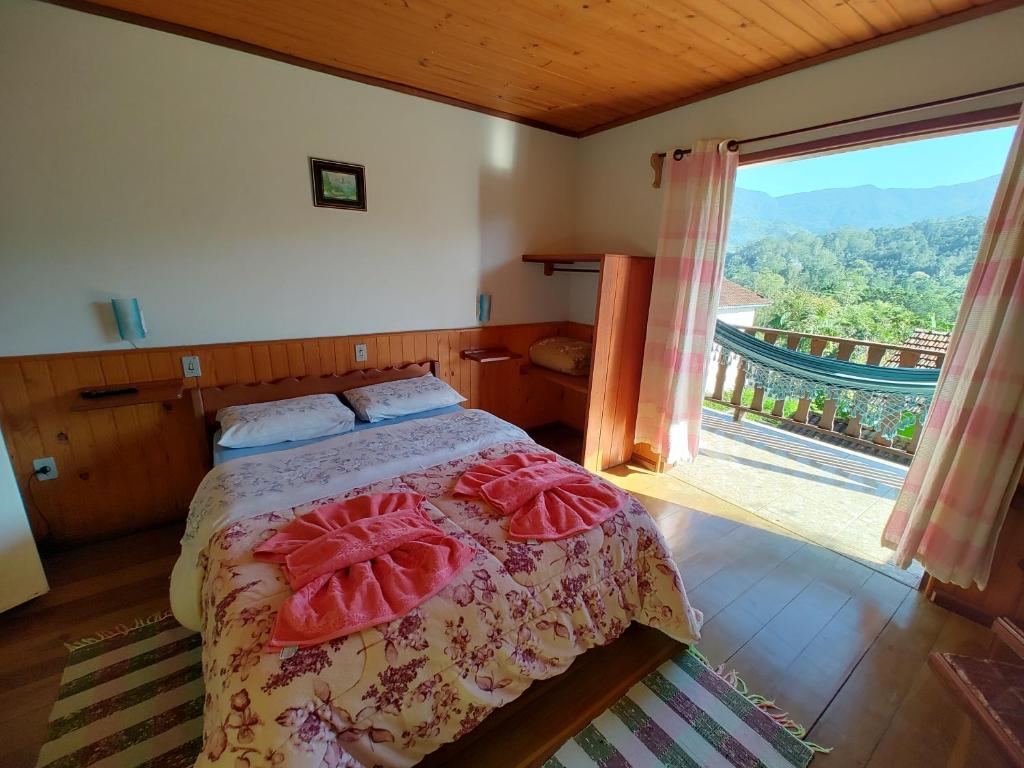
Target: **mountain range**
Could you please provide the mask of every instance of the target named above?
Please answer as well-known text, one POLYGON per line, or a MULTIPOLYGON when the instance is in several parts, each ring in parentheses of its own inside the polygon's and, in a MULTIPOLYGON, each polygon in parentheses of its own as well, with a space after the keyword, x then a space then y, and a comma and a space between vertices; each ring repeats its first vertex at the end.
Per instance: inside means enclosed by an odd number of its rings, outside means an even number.
POLYGON ((729 237, 730 246, 735 247, 768 235, 783 236, 801 229, 820 234, 846 226, 865 228, 900 226, 917 221, 965 216, 987 216, 1000 177, 992 176, 980 180, 930 188, 881 188, 871 185, 848 188, 836 188, 797 193, 775 197, 763 192, 736 188, 729 237))

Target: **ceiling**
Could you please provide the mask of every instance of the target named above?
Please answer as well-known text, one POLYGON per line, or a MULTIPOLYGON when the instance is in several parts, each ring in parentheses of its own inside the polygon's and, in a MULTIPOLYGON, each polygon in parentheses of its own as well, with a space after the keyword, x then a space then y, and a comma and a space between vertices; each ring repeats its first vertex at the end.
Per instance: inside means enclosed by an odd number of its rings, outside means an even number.
POLYGON ((365 81, 508 117, 571 135, 583 135, 794 69, 1020 4, 1019 0, 281 0, 55 0, 61 4, 177 32, 365 81))

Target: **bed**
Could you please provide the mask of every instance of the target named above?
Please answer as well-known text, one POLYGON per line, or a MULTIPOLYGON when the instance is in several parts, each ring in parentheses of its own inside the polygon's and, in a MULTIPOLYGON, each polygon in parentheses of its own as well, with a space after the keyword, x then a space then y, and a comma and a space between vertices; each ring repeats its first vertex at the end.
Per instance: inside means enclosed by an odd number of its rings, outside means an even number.
MULTIPOLYGON (((202 633, 205 684, 204 747, 196 765, 327 767, 409 766, 476 728, 489 714, 523 694, 532 683, 562 674, 586 650, 612 642, 634 622, 648 625, 683 643, 698 640, 701 617, 690 605, 664 539, 642 505, 631 497, 611 519, 584 534, 548 543, 512 542, 504 536, 507 520, 495 516, 483 501, 454 498, 449 491, 466 467, 511 453, 543 451, 524 431, 484 411, 459 407, 304 444, 221 458, 200 485, 193 500, 171 584, 172 607, 179 622, 202 633), (473 562, 439 593, 397 620, 316 646, 273 653, 265 650, 274 615, 291 591, 276 565, 255 560, 251 552, 289 521, 325 503, 364 494, 396 491, 423 494, 432 521, 473 549, 473 562)), ((199 400, 212 434, 216 410, 226 404, 262 402, 312 392, 339 393, 369 383, 428 374, 433 364, 422 363, 400 368, 202 391, 199 400)))

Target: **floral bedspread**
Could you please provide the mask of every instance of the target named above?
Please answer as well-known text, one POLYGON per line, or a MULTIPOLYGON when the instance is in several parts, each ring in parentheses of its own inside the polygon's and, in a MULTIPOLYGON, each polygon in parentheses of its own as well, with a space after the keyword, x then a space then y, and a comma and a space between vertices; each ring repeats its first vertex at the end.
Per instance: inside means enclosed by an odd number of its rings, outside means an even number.
MULTIPOLYGON (((506 522, 480 500, 454 499, 449 492, 459 475, 470 465, 518 451, 541 450, 523 434, 499 428, 495 444, 466 453, 464 441, 450 448, 457 455, 428 467, 415 469, 293 506, 227 520, 199 549, 198 564, 202 586, 203 669, 206 686, 204 747, 196 765, 326 767, 408 766, 478 725, 491 711, 522 694, 532 681, 558 675, 586 649, 612 641, 634 620, 653 626, 682 641, 696 642, 702 617, 691 608, 665 542, 647 512, 634 498, 599 528, 554 543, 519 543, 505 539, 506 522), (411 490, 427 497, 432 520, 475 550, 474 561, 437 595, 399 620, 318 646, 276 653, 264 651, 276 611, 290 591, 277 566, 253 560, 252 550, 290 520, 325 502, 363 494, 411 490)), ((413 422, 380 429, 382 433, 425 422, 413 422)), ((421 449, 429 454, 432 442, 425 436, 421 449)), ((450 414, 436 419, 462 418, 463 414, 450 414)))

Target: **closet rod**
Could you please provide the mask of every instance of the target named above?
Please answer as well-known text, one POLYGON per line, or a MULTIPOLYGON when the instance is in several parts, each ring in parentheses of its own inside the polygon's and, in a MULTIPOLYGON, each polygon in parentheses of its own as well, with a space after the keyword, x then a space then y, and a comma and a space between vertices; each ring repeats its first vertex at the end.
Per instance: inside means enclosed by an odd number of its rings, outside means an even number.
POLYGON ((580 269, 570 268, 556 267, 552 267, 551 270, 553 272, 565 272, 586 273, 599 274, 600 270, 594 269, 580 269))
MULTIPOLYGON (((1024 81, 1012 84, 909 106, 896 108, 856 117, 837 120, 812 126, 795 129, 744 139, 729 141, 729 150, 736 150, 743 144, 755 143, 835 127, 894 115, 903 114, 930 108, 957 103, 1024 88, 1024 81)), ((674 149, 673 158, 678 160, 692 151, 688 149, 674 149)), ((655 155, 663 159, 668 155, 664 151, 655 155)))

